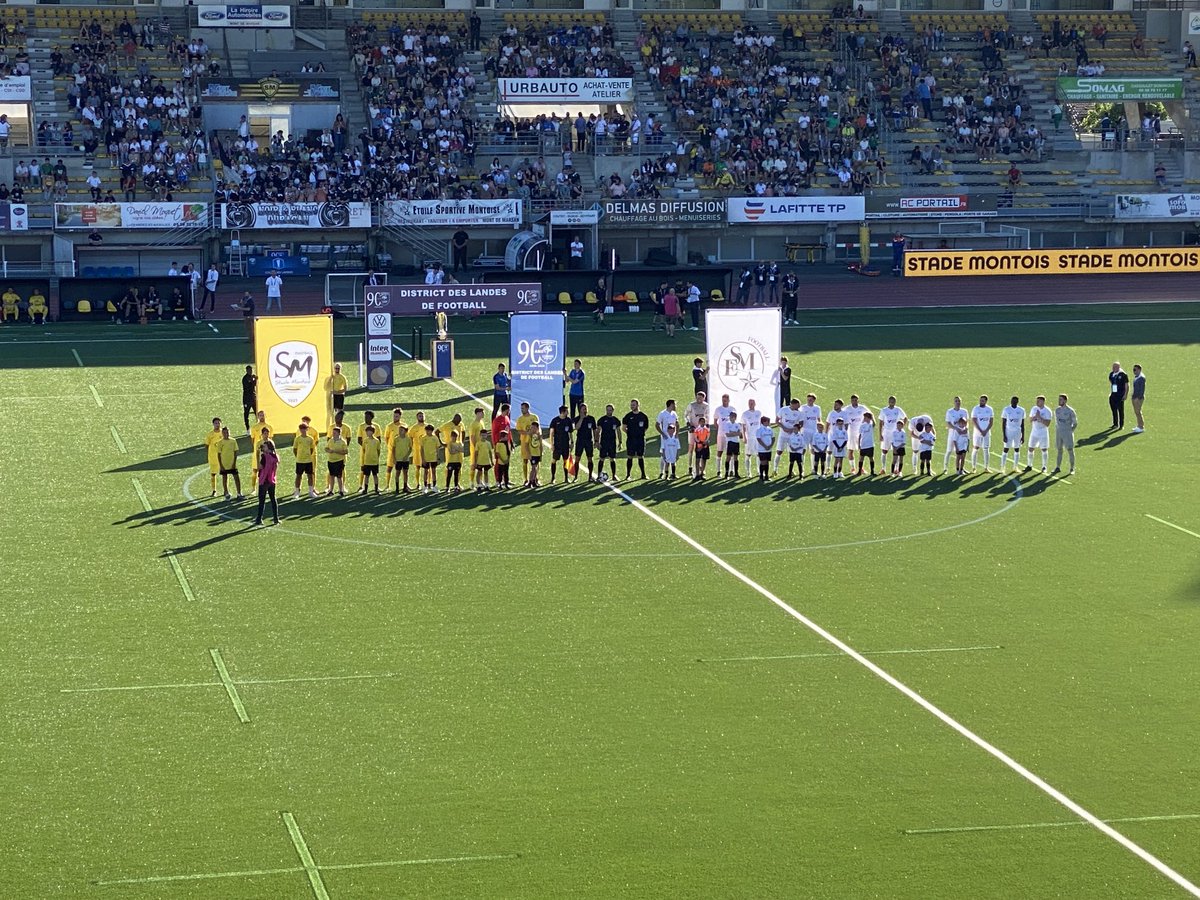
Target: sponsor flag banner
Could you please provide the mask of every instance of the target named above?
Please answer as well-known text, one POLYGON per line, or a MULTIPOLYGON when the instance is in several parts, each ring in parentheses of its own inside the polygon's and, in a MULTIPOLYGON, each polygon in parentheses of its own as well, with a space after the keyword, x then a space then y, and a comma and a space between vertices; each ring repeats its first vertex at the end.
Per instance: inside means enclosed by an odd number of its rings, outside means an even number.
POLYGON ((872 191, 865 196, 865 215, 866 219, 879 218, 935 218, 988 217, 997 216, 996 198, 991 195, 948 194, 920 196, 908 196, 891 192, 872 191))
POLYGON ((1099 274, 1200 272, 1200 248, 1182 247, 1177 248, 1062 250, 928 251, 907 251, 904 260, 905 277, 1099 274))
POLYGON ((1085 77, 1064 76, 1057 78, 1057 94, 1060 99, 1079 102, 1115 102, 1183 99, 1183 80, 1177 77, 1151 78, 1085 77))
POLYGON ((498 101, 502 104, 552 104, 563 101, 569 104, 582 103, 614 104, 633 101, 634 94, 632 78, 589 79, 585 78, 501 78, 496 80, 498 85, 498 101))
MULTIPOLYGON (((782 315, 778 307, 768 309, 706 310, 706 347, 709 366, 708 386, 710 399, 728 393, 731 399, 731 405, 741 413, 748 408, 748 400, 755 399, 757 410, 774 420, 778 405, 778 385, 774 378, 781 355, 781 337, 782 315)), ((759 423, 745 423, 750 427, 759 423)))
POLYGON ((226 5, 198 5, 197 27, 243 27, 264 28, 291 27, 291 7, 286 5, 231 4, 226 5))
POLYGON ((209 207, 208 203, 150 202, 123 202, 119 203, 55 203, 55 228, 62 229, 84 228, 169 229, 184 227, 206 228, 209 222, 209 207))
POLYGON ((1119 194, 1115 196, 1115 218, 1119 220, 1151 220, 1177 218, 1200 219, 1200 194, 1188 193, 1178 194, 1119 194))
POLYGON ((29 102, 31 98, 31 76, 10 76, 0 77, 0 103, 29 102))
POLYGON ((689 200, 654 199, 638 200, 603 200, 603 225, 611 225, 677 227, 709 226, 724 226, 728 220, 727 202, 724 198, 689 200))
POLYGON ((331 315, 256 317, 254 330, 255 360, 259 375, 258 406, 280 434, 296 433, 302 416, 308 416, 322 435, 327 432, 331 417, 329 383, 333 366, 333 324, 331 315))
POLYGON ((1189 35, 1200 35, 1200 12, 1185 12, 1184 15, 1187 20, 1187 30, 1189 35))
POLYGON ((528 402, 532 413, 538 418, 542 428, 546 428, 563 403, 566 324, 566 314, 556 312, 515 314, 510 317, 510 346, 509 369, 512 385, 512 409, 516 410, 522 402, 528 402))
POLYGON ((387 389, 394 385, 393 329, 393 317, 391 309, 392 297, 391 292, 367 286, 364 297, 364 336, 366 355, 366 383, 369 390, 387 389))
POLYGON ((728 198, 728 223, 771 224, 861 221, 865 216, 865 200, 860 196, 840 197, 728 198))
POLYGON ((275 77, 266 77, 258 80, 247 80, 223 78, 207 78, 202 80, 201 98, 207 101, 313 101, 336 100, 340 99, 340 79, 336 77, 304 77, 283 79, 275 77))
POLYGON ((29 227, 29 221, 28 206, 23 203, 6 203, 0 203, 0 231, 27 231, 29 227))
POLYGON ((519 227, 523 219, 523 200, 504 200, 422 201, 390 201, 382 204, 383 224, 395 226, 411 225, 424 226, 498 226, 519 227))
POLYGON ((221 228, 226 229, 320 229, 369 228, 371 224, 370 204, 363 202, 298 202, 294 203, 226 203, 221 206, 221 228))
POLYGON ((542 286, 538 283, 478 283, 473 284, 420 285, 402 284, 364 287, 364 308, 368 313, 374 308, 385 310, 396 316, 424 316, 439 313, 470 316, 488 313, 541 312, 542 286))

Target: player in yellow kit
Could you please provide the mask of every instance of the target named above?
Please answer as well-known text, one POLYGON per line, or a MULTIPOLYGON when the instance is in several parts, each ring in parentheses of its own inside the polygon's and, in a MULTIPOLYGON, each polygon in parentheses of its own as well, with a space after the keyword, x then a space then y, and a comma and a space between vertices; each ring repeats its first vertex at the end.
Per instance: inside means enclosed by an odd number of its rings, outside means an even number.
POLYGON ((490 431, 484 429, 478 436, 478 440, 473 446, 473 456, 474 488, 477 492, 490 490, 489 476, 494 460, 490 431))
POLYGON ((340 363, 335 363, 332 373, 327 382, 330 398, 331 408, 336 412, 343 411, 348 382, 344 374, 340 363))
POLYGON ((531 456, 529 427, 537 419, 530 411, 530 405, 526 402, 521 402, 520 407, 521 413, 515 421, 515 429, 519 442, 523 473, 523 486, 530 487, 530 462, 531 456))
POLYGON ((393 419, 385 426, 382 437, 383 448, 386 454, 386 473, 383 487, 385 491, 389 488, 395 464, 392 448, 397 431, 403 429, 406 433, 409 427, 403 420, 403 410, 399 406, 392 410, 393 419))
POLYGON ((206 436, 204 441, 207 451, 207 458, 210 471, 210 482, 211 496, 216 497, 216 482, 220 469, 219 460, 217 450, 217 444, 223 439, 222 430, 222 419, 213 417, 212 422, 213 429, 206 436))
POLYGON ((327 438, 324 445, 326 457, 328 485, 326 491, 326 496, 332 495, 334 485, 336 484, 339 496, 345 496, 345 464, 349 451, 349 445, 341 430, 335 428, 327 438))
POLYGON ((454 430, 450 432, 449 439, 446 443, 446 491, 450 492, 452 482, 454 492, 461 492, 460 476, 465 453, 465 449, 461 439, 461 432, 454 430))
POLYGON ((9 286, 0 297, 0 303, 2 303, 2 317, 5 322, 11 318, 14 322, 19 320, 19 306, 21 297, 9 286))
MULTIPOLYGON (((334 414, 333 421, 326 436, 327 438, 339 433, 349 448, 352 437, 352 432, 350 426, 344 423, 344 413, 340 410, 334 414)), ((327 472, 326 487, 327 493, 331 491, 332 485, 332 481, 327 472)), ((344 475, 343 473, 343 490, 344 488, 344 475)))
POLYGON ((413 456, 413 441, 407 429, 397 429, 394 433, 388 451, 389 458, 394 466, 396 480, 395 493, 401 493, 401 480, 403 480, 403 493, 411 493, 408 482, 409 471, 413 456))
POLYGON ((424 434, 420 441, 420 453, 424 492, 429 493, 437 493, 436 468, 438 464, 438 451, 441 446, 441 442, 432 425, 424 425, 424 434))
POLYGON ((317 498, 314 482, 314 471, 316 452, 316 440, 308 434, 308 426, 302 423, 299 427, 299 431, 294 439, 292 448, 295 459, 295 482, 293 499, 299 499, 302 477, 307 476, 309 487, 309 498, 317 498))
POLYGON ((231 437, 228 427, 222 427, 221 432, 222 439, 216 443, 216 449, 225 501, 231 499, 228 483, 229 477, 232 476, 237 493, 236 498, 240 500, 244 499, 237 465, 238 445, 236 440, 231 437))
POLYGON ((408 434, 413 446, 413 454, 412 463, 419 476, 423 469, 422 442, 426 434, 426 421, 424 412, 417 412, 416 417, 416 422, 409 430, 408 434))
POLYGON ((261 410, 256 412, 255 420, 251 422, 249 432, 252 443, 251 463, 252 467, 252 482, 257 484, 257 471, 259 452, 259 448, 263 440, 274 437, 274 429, 266 421, 265 413, 261 410))
POLYGON ((369 484, 373 479, 375 495, 380 493, 379 480, 378 476, 382 446, 380 438, 376 436, 376 429, 374 425, 366 425, 361 448, 361 461, 362 485, 360 493, 367 494, 369 484))
POLYGON ((526 486, 533 488, 540 487, 540 464, 543 453, 543 441, 539 421, 534 417, 528 427, 528 437, 527 444, 529 455, 528 461, 529 467, 529 479, 526 486))
POLYGON ((49 313, 49 309, 47 301, 40 289, 35 287, 32 292, 29 299, 29 315, 34 324, 44 324, 49 313))
POLYGON ((493 451, 495 459, 496 488, 511 488, 509 470, 511 454, 511 439, 509 431, 501 431, 498 436, 499 440, 493 444, 493 451))
POLYGON ((362 471, 362 467, 364 463, 363 454, 364 439, 368 428, 373 429, 377 438, 379 437, 381 427, 375 423, 375 415, 373 411, 369 410, 364 413, 364 422, 358 426, 356 434, 356 442, 360 450, 360 474, 359 487, 360 491, 366 484, 366 479, 365 475, 362 471))
POLYGON ((490 434, 489 424, 485 420, 485 410, 478 406, 474 411, 475 419, 468 425, 469 461, 472 468, 475 464, 475 453, 480 441, 482 433, 486 431, 490 434))

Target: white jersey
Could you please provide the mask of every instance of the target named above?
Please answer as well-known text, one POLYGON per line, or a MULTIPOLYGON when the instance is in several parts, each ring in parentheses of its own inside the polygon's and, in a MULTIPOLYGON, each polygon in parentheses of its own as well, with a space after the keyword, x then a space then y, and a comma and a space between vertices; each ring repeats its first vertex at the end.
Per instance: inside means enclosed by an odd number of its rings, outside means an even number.
POLYGON ((791 453, 804 453, 810 442, 809 436, 804 431, 796 431, 787 435, 787 444, 788 448, 791 453))
POLYGON ((1035 406, 1029 410, 1031 425, 1031 432, 1035 434, 1039 434, 1047 432, 1053 417, 1052 410, 1048 407, 1040 407, 1035 406))
POLYGON ((789 406, 780 409, 778 413, 778 418, 783 432, 790 433, 798 429, 804 421, 804 415, 803 408, 793 409, 789 406))
POLYGON ((723 434, 727 445, 729 442, 740 443, 742 439, 742 426, 740 422, 726 420, 719 426, 721 435, 723 434))
POLYGON ((833 409, 827 414, 826 419, 827 431, 831 428, 838 419, 842 419, 844 424, 848 422, 848 418, 844 409, 833 409))
POLYGON ((815 404, 811 405, 805 404, 800 407, 800 411, 803 415, 803 430, 810 433, 815 432, 817 425, 821 420, 822 411, 820 406, 815 404))
POLYGON ((823 453, 827 451, 829 446, 829 435, 824 432, 818 432, 810 436, 811 446, 814 452, 819 453, 823 453))
POLYGON ((707 421, 709 413, 709 404, 705 402, 693 402, 688 404, 685 410, 685 415, 687 423, 690 427, 695 427, 702 416, 707 421))
POLYGON ((992 425, 994 420, 994 410, 989 406, 977 406, 971 409, 971 417, 975 424, 977 433, 982 434, 990 434, 992 425))
POLYGON ((905 447, 906 441, 906 436, 904 431, 899 429, 893 429, 890 433, 888 438, 890 445, 893 450, 901 450, 905 447))
POLYGON ((919 414, 910 421, 910 432, 918 432, 918 435, 912 436, 912 447, 914 451, 919 449, 921 442, 919 433, 923 432, 925 424, 931 424, 933 421, 932 417, 927 414, 919 414))
POLYGON ((1025 416, 1025 408, 1008 406, 1004 408, 1001 415, 1004 426, 1004 430, 1005 436, 1015 439, 1020 439, 1022 432, 1022 426, 1025 416))
POLYGON ((834 428, 828 435, 830 443, 833 447, 834 456, 841 457, 846 455, 848 444, 848 435, 845 428, 834 428))
POLYGON ((899 406, 891 407, 886 406, 880 409, 878 416, 880 424, 881 435, 886 439, 896 428, 898 422, 906 418, 904 411, 899 406))
POLYGON ((955 408, 951 407, 946 413, 945 422, 951 431, 966 433, 969 423, 967 411, 963 408, 955 408))
POLYGON ((874 424, 863 422, 858 426, 859 446, 861 450, 873 449, 875 445, 874 430, 874 424))
POLYGON ((738 413, 734 407, 721 405, 715 408, 714 413, 716 424, 723 425, 729 421, 731 415, 738 413))
POLYGON ((668 464, 674 464, 677 462, 680 449, 680 442, 677 436, 665 436, 660 443, 660 449, 663 460, 668 464))
POLYGON ((673 410, 669 410, 665 409, 656 416, 656 423, 660 432, 663 436, 667 435, 669 429, 668 425, 674 425, 678 428, 678 414, 673 410))
POLYGON ((855 430, 862 424, 864 416, 868 410, 866 406, 850 404, 844 407, 842 411, 845 416, 848 425, 851 431, 855 430))
POLYGON ((769 425, 760 425, 755 431, 755 441, 754 452, 761 453, 769 452, 774 440, 774 433, 769 425))

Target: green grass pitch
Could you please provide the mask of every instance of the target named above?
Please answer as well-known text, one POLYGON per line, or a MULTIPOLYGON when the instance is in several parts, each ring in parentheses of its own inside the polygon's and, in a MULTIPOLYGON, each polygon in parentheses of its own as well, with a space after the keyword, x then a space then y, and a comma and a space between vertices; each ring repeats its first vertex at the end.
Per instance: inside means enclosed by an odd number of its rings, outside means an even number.
MULTIPOLYGON (((120 900, 497 897, 1151 898, 1186 895, 1178 886, 835 648, 646 514, 651 511, 857 650, 1188 879, 1200 879, 1200 769, 1196 750, 1200 623, 1200 501, 1194 453, 1200 410, 1200 304, 815 312, 783 338, 802 392, 813 382, 823 406, 854 391, 874 407, 894 392, 908 412, 942 416, 951 399, 1069 394, 1081 420, 1078 474, 1067 483, 1040 476, 683 486, 632 482, 628 497, 594 484, 478 496, 285 502, 281 529, 249 530, 249 508, 209 501, 201 440, 213 415, 240 423, 238 376, 250 356, 237 322, 221 327, 0 329, 3 542, 0 618, 4 692, 0 897, 120 900), (1146 435, 1107 434, 1106 371, 1113 360, 1144 365, 1149 382, 1146 435)), ((585 360, 591 409, 639 397, 652 417, 667 396, 686 399, 699 335, 650 333, 645 318, 570 322, 568 354, 585 360)), ((440 422, 476 404, 406 361, 393 392, 351 397, 350 417, 400 404, 440 422)), ((500 320, 453 328, 461 385, 483 394, 508 347, 500 320)), ((355 360, 359 325, 337 327, 340 359, 355 360)))

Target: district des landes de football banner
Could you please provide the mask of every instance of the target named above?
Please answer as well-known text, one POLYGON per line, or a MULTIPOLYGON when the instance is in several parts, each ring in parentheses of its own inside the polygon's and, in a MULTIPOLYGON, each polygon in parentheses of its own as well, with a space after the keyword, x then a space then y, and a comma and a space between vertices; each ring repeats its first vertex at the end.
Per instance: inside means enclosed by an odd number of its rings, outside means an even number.
POLYGON ((258 407, 277 434, 294 434, 302 418, 307 415, 322 435, 327 433, 331 418, 329 386, 333 365, 333 333, 332 316, 326 315, 259 317, 255 319, 255 358, 258 377, 258 407))

